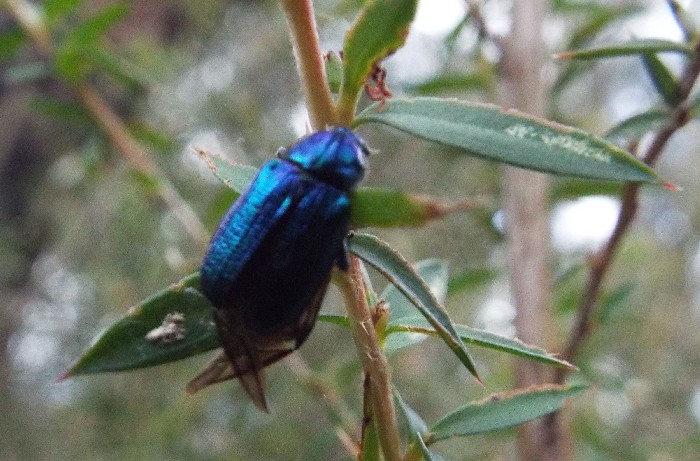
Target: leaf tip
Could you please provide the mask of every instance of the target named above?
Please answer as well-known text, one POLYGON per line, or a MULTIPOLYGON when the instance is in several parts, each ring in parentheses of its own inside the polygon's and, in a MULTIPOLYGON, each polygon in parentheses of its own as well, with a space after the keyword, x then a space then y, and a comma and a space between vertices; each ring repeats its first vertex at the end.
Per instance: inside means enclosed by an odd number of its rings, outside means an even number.
POLYGON ((663 186, 668 190, 674 192, 679 192, 683 191, 683 188, 680 186, 667 182, 663 182, 663 186))
POLYGON ((217 169, 212 158, 213 156, 211 153, 201 148, 195 147, 195 151, 198 157, 204 161, 207 165, 207 166, 212 172, 216 173, 217 169))
POLYGON ((556 53, 552 55, 552 58, 557 61, 560 61, 569 59, 573 56, 573 52, 563 52, 561 53, 556 53))
POLYGON ((64 371, 57 376, 54 382, 56 384, 63 382, 69 378, 72 377, 72 373, 73 369, 71 368, 64 371))

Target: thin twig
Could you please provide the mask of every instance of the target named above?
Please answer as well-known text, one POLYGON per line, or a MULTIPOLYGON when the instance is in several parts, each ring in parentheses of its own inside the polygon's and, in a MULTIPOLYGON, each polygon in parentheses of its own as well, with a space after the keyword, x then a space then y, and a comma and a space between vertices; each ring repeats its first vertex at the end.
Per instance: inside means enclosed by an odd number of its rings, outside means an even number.
MULTIPOLYGON (((592 316, 599 297, 602 284, 614 259, 615 253, 637 214, 640 184, 636 183, 630 183, 624 188, 621 200, 621 210, 613 233, 607 242, 592 259, 587 283, 580 302, 576 321, 563 357, 566 361, 572 361, 593 330, 592 316)), ((700 74, 700 42, 695 48, 694 59, 688 64, 679 81, 679 90, 681 103, 675 108, 675 117, 669 124, 657 132, 642 158, 645 164, 653 167, 658 161, 670 138, 690 120, 687 105, 687 99, 700 74)), ((556 382, 563 382, 567 374, 567 370, 557 370, 555 376, 556 382)))
POLYGON ((369 378, 373 412, 384 457, 388 461, 398 461, 402 459, 399 435, 391 388, 390 373, 387 361, 379 343, 364 292, 365 288, 360 261, 352 255, 350 272, 337 277, 338 285, 345 301, 347 311, 350 318, 357 351, 365 372, 369 378))
POLYGON ((336 118, 335 107, 327 81, 323 56, 320 46, 314 14, 312 0, 281 0, 281 5, 284 11, 288 22, 303 91, 306 99, 311 126, 316 131, 325 129, 329 125, 336 125, 336 118))
POLYGON ((111 144, 127 161, 131 167, 143 175, 154 180, 159 197, 162 201, 179 221, 192 240, 199 245, 205 245, 207 232, 199 218, 187 203, 179 194, 172 184, 158 168, 146 149, 138 143, 129 132, 124 123, 103 98, 90 86, 86 84, 79 84, 73 88, 79 101, 89 112, 111 144))
POLYGON ((467 14, 474 24, 477 30, 478 34, 480 40, 491 40, 502 51, 506 45, 503 38, 492 33, 489 29, 481 10, 481 1, 477 0, 465 0, 468 10, 467 14))

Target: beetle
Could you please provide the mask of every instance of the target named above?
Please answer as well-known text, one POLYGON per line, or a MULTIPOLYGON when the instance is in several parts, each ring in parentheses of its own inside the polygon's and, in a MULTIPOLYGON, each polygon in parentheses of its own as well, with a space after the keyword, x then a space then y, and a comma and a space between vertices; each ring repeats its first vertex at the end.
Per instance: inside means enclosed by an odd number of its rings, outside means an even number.
POLYGON ((347 271, 349 266, 346 239, 349 229, 351 192, 364 176, 369 151, 363 139, 347 128, 338 127, 308 135, 287 149, 278 150, 277 157, 264 165, 248 188, 232 206, 222 220, 210 243, 200 270, 202 292, 214 306, 214 320, 226 357, 232 366, 233 372, 258 408, 267 411, 262 373, 262 369, 297 349, 306 339, 314 325, 334 267, 347 271))

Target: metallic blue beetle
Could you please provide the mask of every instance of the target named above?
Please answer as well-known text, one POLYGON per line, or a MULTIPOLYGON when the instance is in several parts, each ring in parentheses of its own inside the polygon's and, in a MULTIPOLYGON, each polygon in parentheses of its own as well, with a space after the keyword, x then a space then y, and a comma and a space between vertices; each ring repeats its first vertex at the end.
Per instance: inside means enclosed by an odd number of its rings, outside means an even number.
POLYGON ((267 412, 261 370, 298 348, 304 341, 313 327, 334 266, 346 270, 348 266, 345 238, 348 231, 350 214, 350 192, 364 175, 368 150, 362 139, 345 127, 309 134, 288 149, 280 149, 276 158, 265 164, 247 190, 230 208, 212 239, 201 269, 201 290, 215 307, 215 321, 225 353, 242 385, 258 407, 267 412))

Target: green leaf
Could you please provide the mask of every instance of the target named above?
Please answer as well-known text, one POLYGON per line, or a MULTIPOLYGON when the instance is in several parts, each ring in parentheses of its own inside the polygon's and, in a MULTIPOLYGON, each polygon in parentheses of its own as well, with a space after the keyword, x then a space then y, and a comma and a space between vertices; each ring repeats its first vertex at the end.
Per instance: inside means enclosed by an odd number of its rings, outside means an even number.
POLYGON ((676 78, 661 60, 654 54, 642 54, 642 58, 645 68, 653 83, 657 91, 668 105, 672 107, 676 106, 681 101, 681 97, 679 84, 676 78))
POLYGON ((631 282, 622 285, 611 292, 603 294, 599 302, 600 307, 597 312, 597 319, 599 323, 603 324, 608 321, 617 313, 629 306, 629 301, 636 285, 635 283, 631 282))
MULTIPOLYGON (((390 317, 388 324, 388 335, 385 345, 386 353, 392 353, 401 349, 418 343, 424 340, 427 336, 410 332, 397 332, 393 327, 410 321, 410 319, 426 322, 425 318, 417 312, 412 302, 393 284, 389 284, 382 293, 380 297, 386 300, 389 306, 390 317)), ((443 260, 437 259, 427 259, 414 264, 414 269, 427 285, 435 298, 440 304, 444 304, 446 298, 448 273, 447 263, 443 260)))
POLYGON ((465 153, 526 168, 550 173, 597 179, 661 183, 660 179, 653 170, 626 152, 607 142, 581 130, 534 117, 521 112, 496 106, 448 99, 428 98, 402 99, 395 98, 380 104, 374 104, 360 113, 354 123, 358 125, 371 122, 385 124, 425 139, 463 149, 465 153))
POLYGON ((460 91, 458 92, 490 90, 493 86, 493 76, 484 72, 475 73, 460 75, 443 75, 414 86, 412 86, 408 89, 411 93, 423 95, 432 95, 447 92, 460 91))
POLYGON ((83 50, 77 46, 64 46, 57 49, 54 61, 54 65, 57 75, 67 82, 74 84, 83 81, 88 75, 91 69, 90 65, 82 59, 83 50))
POLYGON ((686 44, 666 40, 656 39, 638 39, 622 43, 605 46, 565 52, 556 55, 555 58, 559 60, 568 59, 577 59, 582 60, 626 56, 631 56, 666 52, 681 53, 690 57, 694 52, 692 47, 686 44))
POLYGON ((343 64, 341 59, 337 53, 331 51, 326 54, 324 58, 326 75, 330 91, 333 93, 338 93, 341 87, 343 78, 343 64))
POLYGON ((46 0, 43 4, 43 12, 48 24, 51 25, 59 22, 75 11, 85 0, 46 0))
POLYGON ((407 405, 401 396, 398 391, 394 390, 394 398, 398 411, 406 422, 409 441, 408 453, 405 459, 415 459, 409 455, 417 449, 426 461, 438 461, 442 459, 439 456, 429 451, 423 440, 423 436, 428 430, 427 425, 423 419, 412 408, 407 405))
POLYGON ((26 37, 22 29, 15 25, 8 25, 0 34, 0 60, 5 60, 13 56, 26 42, 26 37))
POLYGON ((417 412, 407 405, 398 391, 395 388, 393 393, 396 406, 406 423, 410 433, 419 435, 419 438, 428 431, 428 427, 424 420, 420 416, 417 412))
POLYGON ((466 290, 472 290, 482 286, 496 278, 498 274, 497 270, 489 268, 471 268, 473 269, 468 269, 450 278, 448 285, 448 293, 451 295, 466 290))
POLYGON ((354 233, 348 240, 349 247, 352 252, 379 271, 407 297, 418 309, 443 340, 453 351, 468 370, 478 379, 478 375, 474 366, 473 362, 458 335, 447 313, 431 292, 428 286, 405 260, 385 243, 373 235, 354 233))
POLYGON ((459 334, 461 339, 466 343, 496 350, 552 366, 570 369, 571 370, 578 370, 575 366, 564 360, 557 358, 556 356, 537 346, 526 344, 516 338, 510 338, 483 330, 463 325, 456 325, 456 329, 459 334))
MULTIPOLYGON (((510 338, 482 330, 458 324, 454 326, 461 340, 465 343, 496 350, 552 366, 576 370, 577 368, 568 362, 558 358, 540 347, 526 344, 515 338, 510 338)), ((415 316, 405 318, 399 323, 391 325, 387 332, 390 340, 396 333, 410 333, 414 337, 405 339, 394 347, 392 352, 401 347, 410 346, 424 339, 426 335, 433 336, 438 335, 424 319, 415 316)), ((388 340, 386 344, 391 344, 388 340)))
MULTIPOLYGON (((533 361, 560 368, 566 368, 573 371, 578 370, 575 366, 537 346, 528 345, 516 338, 510 338, 479 329, 457 324, 455 328, 461 340, 468 344, 495 350, 533 361)), ((429 336, 438 336, 437 332, 421 317, 405 317, 401 322, 396 322, 388 328, 387 353, 391 353, 403 348, 419 343, 429 336)), ((322 314, 317 317, 320 322, 341 326, 346 328, 350 327, 350 321, 344 315, 322 314)), ((611 301, 619 301, 614 292, 611 301)), ((619 299, 622 303, 625 299, 619 299)))
POLYGON ((620 183, 606 182, 573 178, 561 178, 555 182, 550 189, 549 198, 550 204, 562 200, 572 200, 586 196, 597 195, 621 196, 620 195, 624 186, 620 183))
MULTIPOLYGON (((569 34, 569 39, 566 49, 576 49, 581 48, 592 41, 599 32, 610 25, 613 22, 641 11, 640 6, 623 6, 611 7, 607 5, 603 7, 589 2, 584 3, 574 3, 564 9, 568 11, 582 12, 586 14, 586 22, 569 34)), ((565 87, 583 73, 589 71, 592 67, 584 65, 580 62, 569 62, 558 76, 556 81, 552 87, 553 94, 560 94, 565 87)))
POLYGON ((326 314, 322 313, 318 315, 318 321, 348 328, 350 327, 350 322, 347 316, 343 315, 333 314, 326 314))
POLYGON ((549 385, 543 385, 505 393, 495 394, 483 400, 470 403, 448 414, 434 425, 429 436, 429 442, 433 442, 459 436, 471 435, 508 428, 540 417, 558 410, 562 407, 568 398, 579 395, 585 390, 587 386, 549 385))
POLYGON ((382 461, 381 450, 378 431, 376 425, 376 418, 371 418, 369 422, 364 429, 362 449, 362 461, 382 461))
POLYGON ((420 450, 423 457, 424 461, 442 461, 445 459, 440 456, 430 451, 425 443, 421 437, 415 437, 416 443, 415 441, 416 445, 420 450))
POLYGON ((71 29, 63 42, 63 46, 73 46, 93 44, 105 34, 112 26, 125 17, 128 11, 127 5, 122 2, 116 2, 105 7, 81 23, 71 29))
POLYGON ((77 375, 127 370, 151 366, 178 360, 219 347, 219 341, 213 322, 210 303, 199 291, 199 273, 195 273, 172 285, 130 309, 126 315, 101 334, 95 342, 60 379, 77 375), (170 323, 180 325, 171 336, 166 335, 168 314, 179 317, 179 321, 170 323))
MULTIPOLYGON (((418 276, 422 279, 438 303, 443 304, 446 299, 448 276, 448 266, 445 260, 434 258, 436 259, 428 259, 417 262, 413 267, 418 276)), ((393 284, 388 284, 380 296, 380 298, 385 299, 389 305, 390 315, 389 325, 399 324, 405 318, 415 317, 418 313, 410 299, 400 290, 393 284)))
POLYGON ((74 102, 60 100, 47 95, 41 95, 32 100, 31 104, 31 108, 44 115, 57 118, 63 121, 74 121, 82 123, 86 123, 90 121, 90 117, 86 113, 83 107, 74 102))
POLYGON ((343 81, 341 91, 341 99, 348 98, 354 101, 374 65, 403 45, 409 32, 409 27, 414 17, 417 6, 417 0, 371 0, 366 3, 352 27, 346 34, 343 52, 344 70, 343 81))
POLYGON ((394 227, 421 226, 432 220, 441 218, 451 213, 468 211, 486 206, 474 201, 466 200, 459 202, 447 203, 441 199, 394 190, 369 187, 363 187, 354 192, 352 198, 351 222, 353 227, 359 228, 366 227, 394 227))
POLYGON ((613 22, 640 12, 641 8, 635 5, 621 5, 613 7, 607 5, 602 7, 595 4, 582 4, 577 5, 582 7, 587 15, 585 22, 580 26, 576 28, 569 34, 568 49, 576 49, 593 40, 600 31, 607 27, 613 22))
POLYGON ((612 128, 605 134, 605 138, 612 140, 616 139, 631 140, 637 140, 647 133, 656 131, 673 121, 673 115, 670 111, 664 110, 653 109, 633 116, 621 122, 612 128))
MULTIPOLYGON (((400 191, 376 188, 360 188, 352 195, 351 224, 354 228, 371 227, 388 227, 419 226, 424 224, 430 220, 437 219, 450 213, 472 209, 480 205, 470 201, 446 203, 438 199, 415 195, 400 191)), ((243 193, 254 178, 258 170, 254 167, 230 163, 217 156, 198 149, 198 154, 207 164, 217 178, 239 194, 243 193)))
POLYGON ((217 178, 240 195, 246 190, 255 177, 258 171, 255 167, 237 164, 232 164, 221 158, 208 152, 198 149, 197 152, 201 159, 205 161, 210 169, 217 178))
POLYGON ((129 67, 128 63, 120 58, 120 56, 113 51, 105 50, 100 47, 86 47, 82 55, 95 69, 103 72, 111 76, 121 83, 136 89, 144 87, 147 82, 139 78, 141 73, 129 67))

